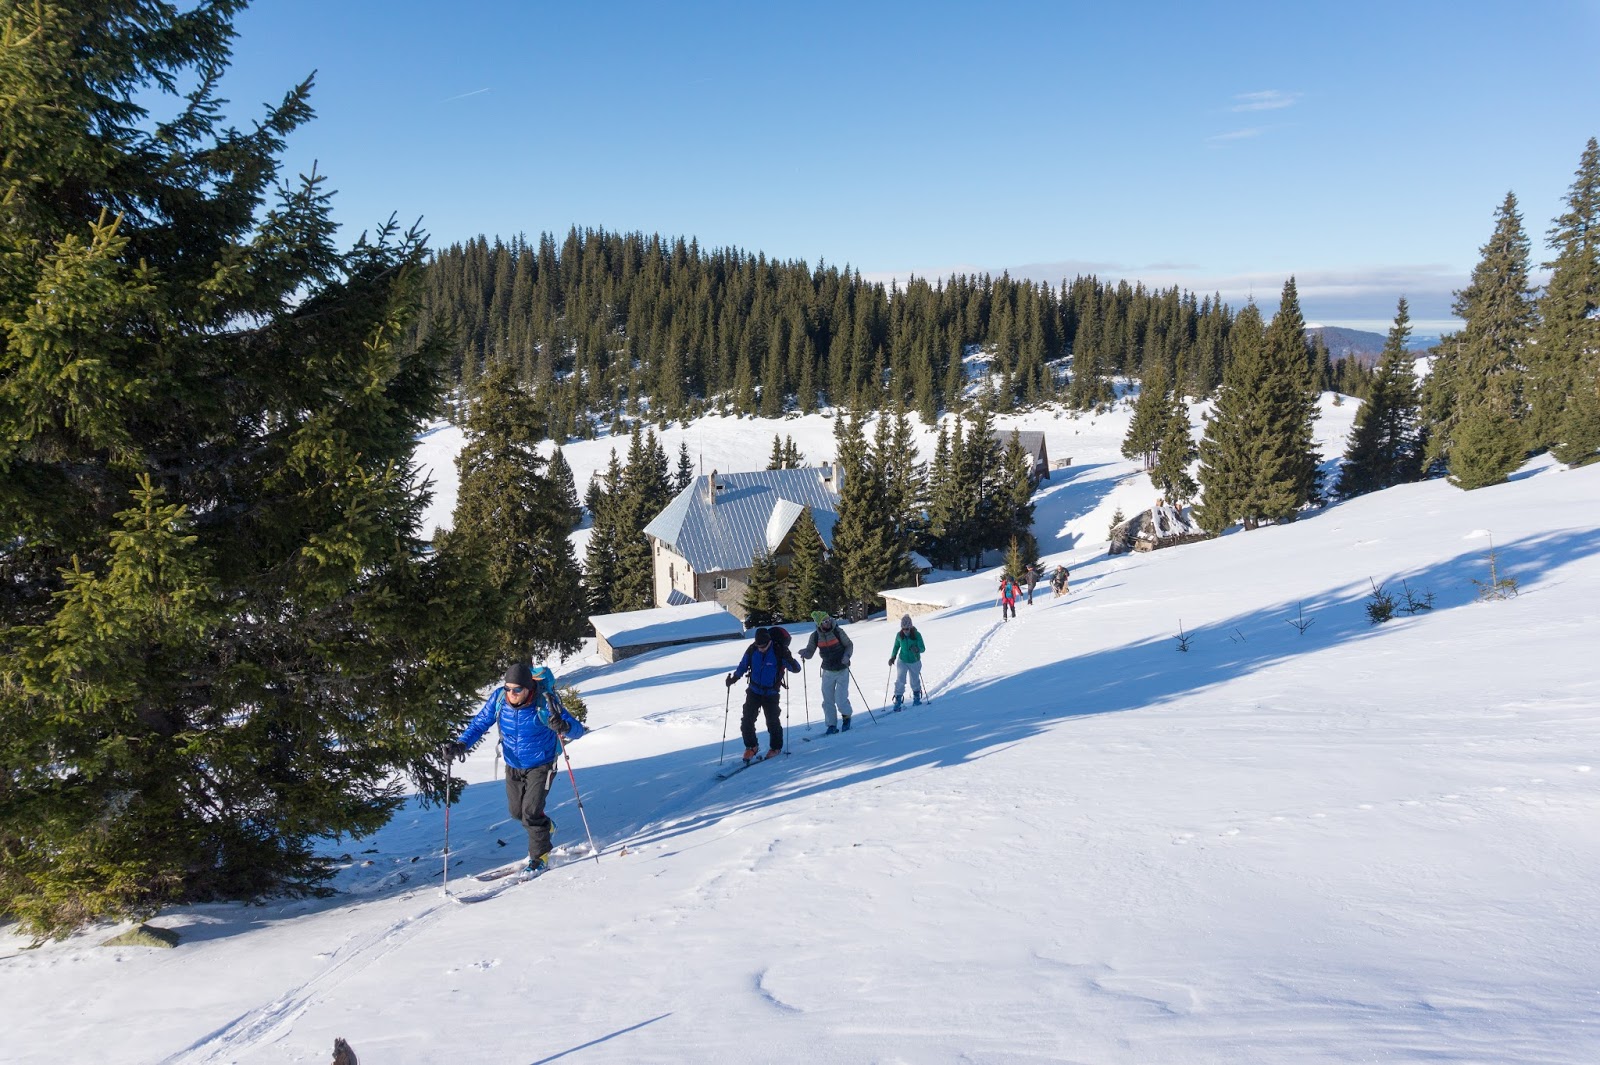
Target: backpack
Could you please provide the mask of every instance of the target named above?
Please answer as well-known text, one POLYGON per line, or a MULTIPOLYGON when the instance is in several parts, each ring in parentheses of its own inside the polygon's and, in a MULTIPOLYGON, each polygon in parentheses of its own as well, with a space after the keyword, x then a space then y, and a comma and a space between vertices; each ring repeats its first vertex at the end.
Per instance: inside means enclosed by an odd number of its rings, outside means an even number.
POLYGON ((548 666, 540 665, 532 668, 532 676, 535 695, 554 695, 556 688, 556 676, 548 666))
POLYGON ((784 628, 780 626, 770 626, 768 631, 774 643, 776 643, 785 654, 787 654, 791 643, 791 634, 784 628))

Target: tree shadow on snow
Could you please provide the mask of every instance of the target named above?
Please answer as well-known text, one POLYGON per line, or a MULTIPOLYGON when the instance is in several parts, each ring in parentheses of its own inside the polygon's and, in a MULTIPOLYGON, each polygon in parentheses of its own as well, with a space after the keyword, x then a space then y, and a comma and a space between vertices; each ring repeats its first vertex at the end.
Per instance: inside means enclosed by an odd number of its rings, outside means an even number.
MULTIPOLYGON (((613 851, 660 843, 743 812, 769 807, 777 809, 865 781, 970 762, 1073 718, 1132 710, 1146 710, 1289 660, 1338 645, 1377 638, 1396 626, 1426 624, 1430 615, 1473 604, 1487 572, 1483 548, 1475 548, 1429 566, 1387 577, 1388 590, 1398 594, 1402 577, 1417 593, 1433 592, 1433 610, 1374 627, 1364 610, 1371 586, 1350 583, 1189 628, 1191 652, 1178 653, 1176 640, 1165 634, 1000 675, 964 678, 965 668, 1002 627, 998 620, 961 650, 950 674, 925 677, 933 702, 899 714, 877 709, 875 723, 860 705, 861 692, 852 688, 856 724, 848 739, 804 743, 799 693, 791 692, 791 748, 797 752, 771 765, 757 766, 725 782, 715 781, 716 744, 587 770, 579 775, 595 829, 613 851), (1315 623, 1301 635, 1288 623, 1301 608, 1315 623)), ((1572 530, 1532 537, 1496 547, 1500 568, 1536 595, 1535 582, 1570 562, 1600 552, 1600 530, 1572 530)), ((1042 612, 1019 623, 1066 625, 1042 612)), ((863 678, 860 686, 870 700, 880 698, 883 690, 863 678)), ((730 741, 730 759, 737 754, 737 739, 730 741)), ((989 608, 975 603, 959 611, 989 608)))
MULTIPOLYGON (((627 850, 662 844, 735 815, 766 809, 776 813, 828 793, 874 780, 974 761, 1075 718, 1134 710, 1153 710, 1179 698, 1329 647, 1378 638, 1394 627, 1428 624, 1428 612, 1373 627, 1364 608, 1371 587, 1353 582, 1187 628, 1192 651, 1180 654, 1172 635, 1156 636, 994 676, 967 675, 1003 625, 997 618, 924 677, 933 702, 898 714, 872 705, 877 721, 860 700, 882 698, 885 667, 869 662, 851 690, 855 725, 849 736, 820 739, 822 723, 814 666, 804 683, 792 676, 786 725, 789 754, 720 782, 714 772, 739 757, 739 699, 734 701, 725 741, 609 764, 584 766, 581 741, 571 755, 588 819, 605 863, 627 850), (1301 635, 1288 623, 1301 608, 1315 622, 1301 635)), ((378 870, 363 882, 335 882, 352 890, 333 899, 292 901, 265 908, 186 907, 198 920, 185 937, 218 938, 312 910, 360 905, 419 890, 438 890, 442 857, 442 811, 411 800, 377 836, 340 846, 376 849, 378 870)), ((516 859, 526 846, 523 828, 506 813, 503 778, 469 784, 451 813, 451 879, 516 859)), ((1600 530, 1567 530, 1496 545, 1500 572, 1517 578, 1526 594, 1537 594, 1539 581, 1573 560, 1600 553, 1600 530)), ((1472 604, 1486 575, 1486 543, 1435 564, 1384 578, 1391 592, 1399 593, 1402 577, 1419 593, 1434 593, 1434 615, 1472 604)), ((1099 558, 1077 570, 1088 579, 1062 606, 1070 612, 1023 607, 1016 625, 1061 627, 1063 640, 1072 638, 1068 620, 1118 565, 1099 558)), ((583 825, 564 763, 548 802, 558 847, 583 841, 583 825)), ((722 670, 673 673, 675 679, 712 678, 722 670)), ((989 603, 973 603, 944 616, 994 609, 989 603)), ((765 722, 757 721, 761 743, 766 744, 765 722)), ((674 851, 651 850, 657 859, 674 851)))

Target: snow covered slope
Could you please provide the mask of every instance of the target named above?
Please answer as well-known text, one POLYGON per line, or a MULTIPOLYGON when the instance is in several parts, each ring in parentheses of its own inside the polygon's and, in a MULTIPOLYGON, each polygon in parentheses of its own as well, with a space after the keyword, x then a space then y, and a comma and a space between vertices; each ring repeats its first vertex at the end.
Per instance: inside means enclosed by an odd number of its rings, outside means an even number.
MULTIPOLYGON (((176 951, 94 947, 108 931, 28 952, 16 938, 0 943, 6 1062, 322 1062, 339 1034, 371 1065, 434 1062, 1126 1063, 1589 1062, 1600 1060, 1600 762, 1600 466, 1572 472, 1538 461, 1510 483, 1465 494, 1439 481, 1403 487, 1329 508, 1296 523, 1146 555, 1103 555, 1108 510, 1147 505, 1150 488, 1118 455, 1119 416, 1058 422, 1075 466, 1043 490, 1038 527, 1048 557, 1072 560, 1073 594, 1020 606, 1018 620, 1001 623, 989 573, 950 581, 962 605, 922 620, 932 704, 895 715, 882 709, 891 626, 856 624, 856 728, 822 739, 814 664, 789 694, 790 755, 715 782, 735 642, 656 652, 612 666, 569 662, 596 729, 571 749, 585 808, 603 853, 468 908, 440 896, 442 811, 410 808, 373 839, 336 844, 348 858, 335 900, 176 909, 154 922, 184 933, 176 951), (1373 628, 1364 614, 1370 579, 1434 594, 1434 609, 1373 628), (1516 599, 1478 602, 1491 536, 1501 570, 1520 582, 1516 599)), ((486 743, 462 769, 471 784, 451 818, 452 878, 514 858, 520 842, 486 743)), ((559 842, 581 840, 583 828, 565 776, 552 794, 559 842)), ((773 424, 748 423, 745 453, 766 452, 773 424)))

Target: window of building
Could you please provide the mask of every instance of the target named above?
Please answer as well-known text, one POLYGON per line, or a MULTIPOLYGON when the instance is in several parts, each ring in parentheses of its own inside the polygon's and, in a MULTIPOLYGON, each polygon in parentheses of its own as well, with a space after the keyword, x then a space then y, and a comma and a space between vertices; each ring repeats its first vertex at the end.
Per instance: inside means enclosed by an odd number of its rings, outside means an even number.
POLYGON ((713 586, 714 590, 721 591, 726 590, 728 586, 727 578, 719 576, 713 579, 713 586))

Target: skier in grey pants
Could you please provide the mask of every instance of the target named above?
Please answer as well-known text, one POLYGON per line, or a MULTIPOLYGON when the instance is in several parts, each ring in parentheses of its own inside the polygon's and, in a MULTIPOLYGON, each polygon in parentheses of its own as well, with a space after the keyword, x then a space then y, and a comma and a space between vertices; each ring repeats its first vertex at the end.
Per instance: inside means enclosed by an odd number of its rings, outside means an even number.
POLYGON ((821 691, 827 736, 850 729, 852 711, 849 696, 849 671, 853 643, 834 619, 825 612, 818 610, 811 615, 817 626, 806 645, 800 652, 800 658, 808 660, 815 654, 820 656, 821 691))
POLYGON ((893 710, 897 712, 902 711, 906 681, 910 679, 914 706, 922 703, 923 697, 920 659, 926 648, 921 632, 916 630, 909 614, 900 618, 900 629, 896 636, 888 665, 896 667, 893 710))

